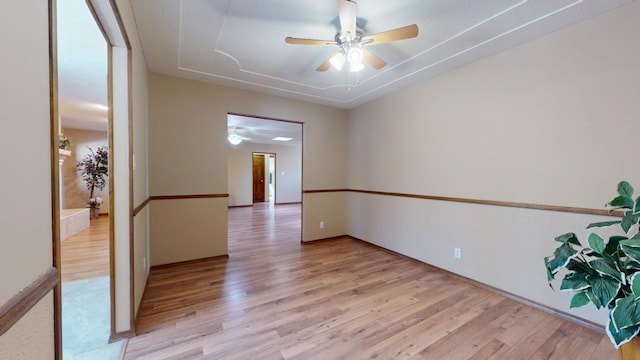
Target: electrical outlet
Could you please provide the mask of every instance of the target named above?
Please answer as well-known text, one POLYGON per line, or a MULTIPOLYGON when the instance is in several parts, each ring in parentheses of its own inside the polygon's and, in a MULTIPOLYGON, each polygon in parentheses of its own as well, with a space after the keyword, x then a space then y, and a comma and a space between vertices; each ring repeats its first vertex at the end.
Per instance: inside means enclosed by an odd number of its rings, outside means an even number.
POLYGON ((319 229, 324 229, 325 223, 324 225, 324 221, 320 221, 319 227, 321 228, 319 229))
POLYGON ((454 258, 461 259, 461 248, 454 248, 454 258))

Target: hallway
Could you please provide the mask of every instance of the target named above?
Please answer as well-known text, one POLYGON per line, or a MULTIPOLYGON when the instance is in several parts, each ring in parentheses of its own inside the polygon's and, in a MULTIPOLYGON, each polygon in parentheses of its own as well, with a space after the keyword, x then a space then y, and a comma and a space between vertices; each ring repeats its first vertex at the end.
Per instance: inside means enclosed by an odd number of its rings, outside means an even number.
POLYGON ((450 277, 447 272, 347 237, 304 244, 300 243, 300 205, 284 205, 270 208, 264 203, 253 207, 229 209, 229 256, 152 269, 138 319, 138 336, 129 340, 124 359, 426 359, 499 359, 560 358, 601 359, 615 358, 615 353, 606 336, 450 277))

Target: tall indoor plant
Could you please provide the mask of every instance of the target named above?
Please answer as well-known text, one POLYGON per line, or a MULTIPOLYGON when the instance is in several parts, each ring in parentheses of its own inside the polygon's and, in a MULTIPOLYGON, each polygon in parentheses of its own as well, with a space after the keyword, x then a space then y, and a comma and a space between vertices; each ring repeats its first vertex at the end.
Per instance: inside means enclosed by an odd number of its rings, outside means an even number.
MULTIPOLYGON (((609 319, 606 332, 617 349, 628 343, 625 348, 633 347, 630 341, 636 337, 640 331, 640 267, 640 233, 637 228, 640 221, 640 197, 634 198, 634 189, 627 181, 621 181, 617 187, 618 196, 609 202, 610 212, 621 211, 622 219, 589 224, 586 229, 613 226, 620 226, 622 234, 610 236, 607 241, 595 232, 589 233, 586 238, 587 247, 581 244, 575 233, 566 233, 555 238, 560 244, 552 256, 544 258, 550 287, 556 275, 562 270, 566 270, 559 290, 575 292, 570 304, 570 308, 581 307, 591 302, 599 309, 606 307, 609 311, 609 319)), ((618 350, 620 354, 630 350, 618 350)))
POLYGON ((99 213, 99 209, 102 203, 102 199, 99 197, 94 197, 94 193, 95 189, 101 190, 105 187, 108 174, 108 149, 105 147, 98 147, 95 152, 89 147, 90 154, 86 154, 76 165, 81 174, 81 177, 90 193, 88 202, 87 203, 91 210, 94 216, 99 213))

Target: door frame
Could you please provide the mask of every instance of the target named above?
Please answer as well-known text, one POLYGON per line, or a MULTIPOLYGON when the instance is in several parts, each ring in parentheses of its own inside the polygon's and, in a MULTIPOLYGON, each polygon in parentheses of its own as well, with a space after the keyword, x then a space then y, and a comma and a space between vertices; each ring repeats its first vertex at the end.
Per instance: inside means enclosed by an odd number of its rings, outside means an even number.
MULTIPOLYGON (((300 234, 300 241, 302 242, 303 233, 304 225, 304 219, 303 215, 304 209, 304 161, 305 149, 304 145, 305 137, 305 123, 302 121, 298 121, 282 119, 274 118, 263 116, 247 114, 240 113, 228 112, 227 115, 233 115, 249 117, 266 120, 285 122, 296 124, 300 125, 301 137, 301 162, 300 166, 301 172, 300 196, 301 206, 300 221, 301 225, 300 234)), ((274 196, 274 207, 276 203, 274 196)), ((278 192, 276 190, 276 197, 278 192)))
MULTIPOLYGON (((252 160, 255 155, 269 155, 269 158, 273 157, 274 159, 274 169, 277 169, 277 153, 272 152, 268 152, 254 151, 256 152, 252 152, 252 160)), ((277 203, 276 198, 277 194, 276 185, 277 180, 276 179, 277 175, 277 171, 273 171, 273 176, 274 198, 274 202, 273 200, 274 205, 277 203)), ((268 197, 265 193, 265 198, 264 202, 269 202, 268 197)), ((267 167, 267 162, 265 157, 265 174, 267 167)), ((252 180, 253 178, 253 162, 252 164, 252 180)), ((267 179, 265 175, 265 179, 267 185, 268 183, 268 177, 267 179)))
POLYGON ((265 182, 266 178, 265 175, 266 167, 265 163, 264 154, 260 152, 252 152, 252 158, 251 156, 252 164, 252 170, 251 174, 252 184, 252 203, 254 204, 257 202, 265 202, 265 182), (259 159, 261 154, 262 170, 262 174, 259 174, 262 180, 262 201, 256 201, 256 165, 255 160, 257 156, 259 159))
MULTIPOLYGON (((131 46, 115 0, 85 0, 88 7, 105 39, 108 50, 108 140, 110 152, 109 167, 110 180, 109 185, 110 196, 109 237, 111 328, 109 342, 135 335, 133 316, 134 310, 133 288, 133 195, 132 146, 132 71, 131 46), (119 332, 118 326, 123 327, 122 321, 118 322, 121 317, 130 318, 124 326, 129 328, 119 332), (118 290, 128 294, 128 300, 116 296, 118 290), (114 89, 126 89, 122 94, 114 93, 114 89), (116 282, 116 270, 124 275, 117 278, 121 280, 116 282), (116 225, 121 230, 116 237, 116 225), (127 264, 115 264, 122 259, 127 264)), ((58 279, 61 279, 60 205, 58 148, 59 124, 57 53, 57 0, 48 0, 49 22, 50 127, 52 203, 52 262, 57 271, 58 279)), ((62 360, 62 294, 61 281, 54 287, 54 351, 56 360, 62 360)))

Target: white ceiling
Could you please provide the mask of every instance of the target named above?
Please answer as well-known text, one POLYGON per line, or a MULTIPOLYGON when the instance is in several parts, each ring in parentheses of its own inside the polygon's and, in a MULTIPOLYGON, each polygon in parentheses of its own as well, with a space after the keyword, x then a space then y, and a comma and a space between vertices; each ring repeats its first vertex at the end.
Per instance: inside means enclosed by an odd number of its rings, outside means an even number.
POLYGON ((107 44, 84 0, 64 0, 57 2, 57 37, 59 113, 63 128, 74 128, 92 130, 106 131, 108 119, 107 94, 107 44))
POLYGON ((298 123, 294 123, 286 121, 273 120, 230 114, 227 117, 228 131, 229 135, 236 134, 242 137, 244 141, 257 143, 292 146, 302 146, 302 125, 298 123), (293 140, 285 142, 272 140, 275 137, 287 137, 293 140))
POLYGON ((314 70, 337 50, 329 46, 308 46, 285 44, 286 36, 332 40, 340 28, 336 0, 265 0, 243 1, 219 0, 131 0, 146 59, 151 71, 178 77, 256 91, 343 108, 352 108, 407 86, 504 50, 626 3, 632 0, 395 0, 358 0, 357 25, 369 35, 416 23, 419 28, 419 37, 368 47, 389 64, 377 71, 369 67, 358 73, 349 73, 346 67, 341 71, 330 69, 323 73, 314 70))
MULTIPOLYGON (((376 45, 368 48, 388 63, 387 67, 377 71, 369 67, 358 73, 349 73, 346 67, 342 70, 315 71, 336 49, 332 47, 308 46, 285 44, 286 36, 332 40, 340 27, 336 0, 264 0, 242 1, 220 0, 131 0, 147 62, 151 71, 184 78, 261 92, 343 108, 352 108, 399 89, 517 45, 627 3, 633 0, 439 0, 358 0, 358 26, 368 35, 416 23, 420 30, 417 38, 376 45)), ((58 0, 58 71, 60 115, 63 127, 105 131, 107 127, 107 46, 84 0, 58 0)), ((278 122, 251 122, 241 119, 242 126, 257 139, 267 124, 283 125, 278 122)))

